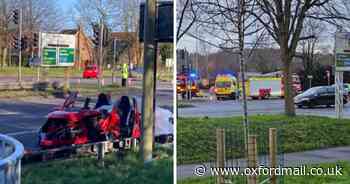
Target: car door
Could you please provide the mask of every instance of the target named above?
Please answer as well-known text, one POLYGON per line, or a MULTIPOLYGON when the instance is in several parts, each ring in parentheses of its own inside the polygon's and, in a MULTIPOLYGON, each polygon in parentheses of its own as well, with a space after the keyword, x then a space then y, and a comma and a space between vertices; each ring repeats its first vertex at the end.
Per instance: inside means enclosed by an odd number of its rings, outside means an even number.
POLYGON ((335 87, 331 86, 333 87, 328 87, 327 90, 327 98, 326 102, 327 100, 326 104, 329 105, 334 105, 335 103, 335 87))
POLYGON ((318 95, 316 99, 316 104, 319 105, 327 105, 329 102, 329 95, 327 91, 327 88, 323 88, 323 87, 319 89, 318 88, 317 93, 318 95))

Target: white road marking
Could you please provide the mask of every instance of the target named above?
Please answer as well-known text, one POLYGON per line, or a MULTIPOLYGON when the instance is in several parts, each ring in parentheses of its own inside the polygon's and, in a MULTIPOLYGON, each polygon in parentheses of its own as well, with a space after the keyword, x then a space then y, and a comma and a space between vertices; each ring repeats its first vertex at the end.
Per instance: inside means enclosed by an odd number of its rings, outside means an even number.
POLYGON ((18 132, 8 133, 4 134, 10 136, 15 136, 29 134, 37 133, 39 131, 37 130, 30 130, 28 131, 24 131, 18 132))
POLYGON ((1 109, 0 110, 0 115, 14 115, 19 114, 19 112, 9 111, 1 109))

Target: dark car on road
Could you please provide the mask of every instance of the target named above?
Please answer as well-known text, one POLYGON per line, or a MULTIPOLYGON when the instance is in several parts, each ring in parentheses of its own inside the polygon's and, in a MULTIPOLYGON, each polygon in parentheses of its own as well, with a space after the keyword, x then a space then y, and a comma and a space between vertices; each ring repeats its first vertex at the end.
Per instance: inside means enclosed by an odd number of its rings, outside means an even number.
MULTIPOLYGON (((294 103, 300 108, 304 107, 325 106, 329 107, 333 105, 335 105, 335 87, 333 86, 318 86, 320 87, 315 87, 311 88, 300 94, 294 97, 294 103)), ((343 98, 343 104, 346 104, 348 100, 347 98, 348 94, 344 89, 343 98)))

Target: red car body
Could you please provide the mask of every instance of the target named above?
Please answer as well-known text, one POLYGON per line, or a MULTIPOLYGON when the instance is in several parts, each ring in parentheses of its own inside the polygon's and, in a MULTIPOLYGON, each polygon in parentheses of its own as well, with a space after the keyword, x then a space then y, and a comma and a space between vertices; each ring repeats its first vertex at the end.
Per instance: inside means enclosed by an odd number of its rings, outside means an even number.
POLYGON ((98 78, 100 72, 97 66, 98 65, 90 65, 86 67, 85 68, 83 72, 83 78, 98 78))

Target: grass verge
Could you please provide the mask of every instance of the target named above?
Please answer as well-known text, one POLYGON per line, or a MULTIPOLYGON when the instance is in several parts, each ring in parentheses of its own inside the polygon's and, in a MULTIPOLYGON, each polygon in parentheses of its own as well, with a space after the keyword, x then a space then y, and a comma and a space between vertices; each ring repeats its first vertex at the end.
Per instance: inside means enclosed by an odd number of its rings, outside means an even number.
MULTIPOLYGON (((116 158, 114 154, 107 154, 105 160, 105 166, 103 167, 98 163, 96 158, 91 158, 87 157, 65 160, 47 161, 49 162, 31 164, 23 166, 22 181, 23 184, 97 184, 116 183, 124 184, 122 183, 135 184, 169 184, 173 182, 173 166, 172 157, 158 157, 161 158, 147 165, 144 165, 142 160, 135 154, 130 153, 122 160, 116 158)), ((163 152, 161 155, 166 153, 163 152)))
MULTIPOLYGON (((329 168, 333 168, 337 165, 341 167, 342 167, 342 176, 327 175, 317 176, 284 176, 283 181, 284 184, 348 184, 350 180, 350 164, 349 162, 345 162, 339 161, 340 162, 315 165, 311 166, 314 167, 321 167, 325 169, 329 168)), ((204 177, 202 178, 199 177, 195 178, 190 178, 176 182, 179 184, 215 184, 215 178, 213 177, 204 177)), ((233 184, 244 183, 243 181, 244 177, 235 177, 233 184)))
MULTIPOLYGON (((278 139, 280 140, 279 149, 285 153, 290 152, 295 152, 341 146, 350 145, 350 127, 349 120, 344 119, 340 120, 331 118, 323 117, 303 116, 289 117, 282 115, 259 115, 250 117, 251 130, 258 133, 260 137, 266 137, 265 143, 267 140, 268 128, 274 127, 278 129, 279 134, 278 139), (271 123, 273 122, 281 122, 279 123, 271 123)), ((238 148, 233 158, 239 158, 243 153, 244 146, 242 121, 241 117, 233 117, 229 118, 178 118, 177 125, 177 158, 179 164, 196 163, 200 163, 213 160, 216 154, 215 128, 224 128, 227 130, 234 130, 234 134, 227 134, 227 136, 232 136, 237 140, 234 146, 238 148)), ((227 150, 232 152, 232 149, 227 150)), ((258 139, 258 145, 260 144, 258 139)))
MULTIPOLYGON (((47 77, 55 78, 58 77, 64 77, 64 73, 65 69, 64 67, 53 67, 51 68, 40 68, 41 77, 44 73, 48 72, 47 73, 47 77)), ((16 67, 7 67, 3 69, 0 69, 0 76, 4 76, 8 77, 10 76, 14 77, 17 76, 18 68, 16 67)), ((37 68, 23 67, 22 68, 22 76, 27 77, 32 77, 36 78, 37 74, 37 68)), ((79 69, 72 68, 71 67, 69 72, 71 77, 81 77, 83 72, 83 69, 79 70, 79 69)), ((105 77, 112 76, 112 74, 111 70, 104 70, 104 72, 103 73, 105 77)), ((120 72, 116 71, 115 76, 120 76, 120 72)))
MULTIPOLYGON (((84 84, 82 85, 71 85, 70 90, 71 91, 79 91, 80 96, 91 96, 96 97, 96 96, 99 92, 110 93, 117 96, 120 95, 132 94, 136 94, 140 93, 141 89, 135 88, 123 88, 118 85, 106 85, 98 89, 96 84, 84 84)), ((50 87, 48 87, 45 91, 23 90, 10 90, 0 91, 0 99, 7 99, 16 98, 16 99, 20 98, 37 97, 47 98, 52 97, 62 97, 63 95, 63 89, 61 89, 55 90, 50 87)))

